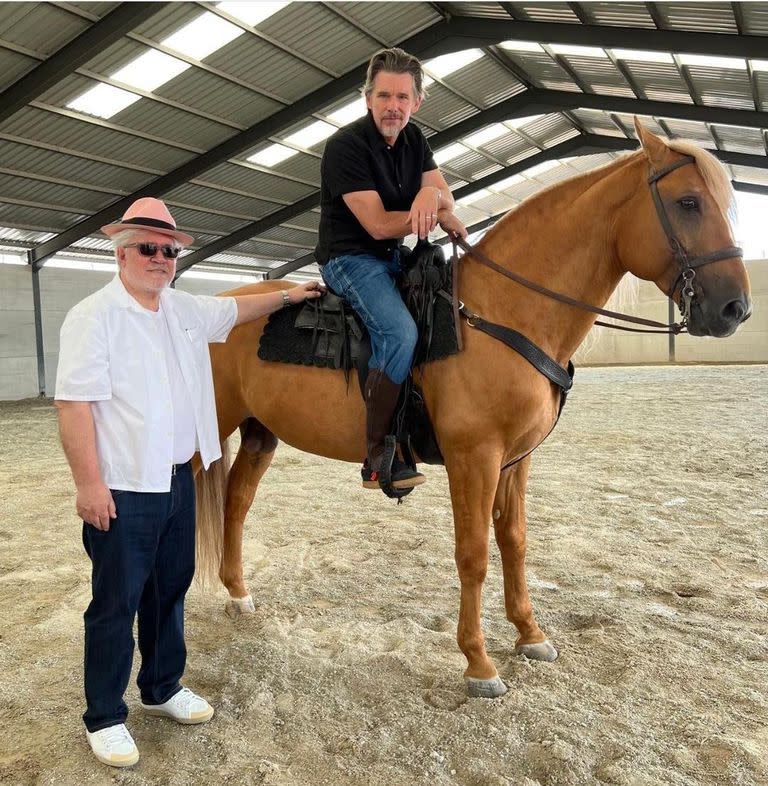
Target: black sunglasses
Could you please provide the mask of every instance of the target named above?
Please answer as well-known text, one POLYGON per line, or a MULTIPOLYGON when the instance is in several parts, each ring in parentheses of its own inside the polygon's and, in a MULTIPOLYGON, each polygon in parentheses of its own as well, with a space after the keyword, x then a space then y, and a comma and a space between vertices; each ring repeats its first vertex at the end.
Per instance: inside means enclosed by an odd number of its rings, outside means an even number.
POLYGON ((137 243, 127 244, 124 248, 136 248, 141 256, 148 257, 152 257, 160 250, 164 258, 169 259, 176 259, 180 252, 181 248, 170 245, 164 245, 160 246, 156 243, 145 242, 143 243, 137 243))

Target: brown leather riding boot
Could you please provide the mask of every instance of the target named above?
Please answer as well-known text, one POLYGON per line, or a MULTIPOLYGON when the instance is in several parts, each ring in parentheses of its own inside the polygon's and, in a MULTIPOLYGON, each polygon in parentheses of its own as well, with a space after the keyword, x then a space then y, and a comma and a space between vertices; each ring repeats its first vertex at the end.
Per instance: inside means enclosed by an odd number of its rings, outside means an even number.
MULTIPOLYGON (((366 420, 366 428, 368 459, 361 471, 364 488, 379 489, 378 477, 380 460, 384 451, 384 442, 389 431, 402 385, 394 383, 381 369, 370 370, 365 384, 366 420)), ((391 485, 395 488, 410 488, 423 483, 426 479, 422 474, 412 470, 395 455, 391 472, 391 485)))

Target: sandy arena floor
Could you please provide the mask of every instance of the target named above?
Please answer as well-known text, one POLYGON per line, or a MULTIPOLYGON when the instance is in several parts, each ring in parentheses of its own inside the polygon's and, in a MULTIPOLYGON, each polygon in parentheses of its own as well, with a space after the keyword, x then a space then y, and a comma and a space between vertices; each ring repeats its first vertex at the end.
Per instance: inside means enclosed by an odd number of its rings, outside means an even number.
MULTIPOLYGON (((529 495, 529 580, 538 619, 561 653, 553 665, 511 656, 515 633, 504 619, 499 560, 494 548, 483 604, 488 647, 511 691, 499 700, 467 699, 462 678, 464 662, 455 642, 458 591, 446 478, 442 468, 427 467, 429 482, 400 506, 358 487, 357 467, 321 459, 281 446, 246 523, 246 574, 258 606, 255 616, 233 620, 223 614, 224 593, 203 594, 197 587, 188 595, 188 665, 185 683, 208 697, 218 710, 211 724, 186 728, 132 711, 128 721, 142 755, 133 770, 113 770, 94 761, 81 725, 82 613, 89 600, 89 563, 82 549, 70 475, 57 440, 54 410, 45 400, 0 404, 0 708, 0 782, 11 784, 269 784, 273 786, 407 786, 411 784, 478 786, 767 784, 768 778, 768 470, 767 367, 581 369, 559 427, 534 458, 529 495)), ((133 682, 126 698, 133 711, 138 700, 133 682)))

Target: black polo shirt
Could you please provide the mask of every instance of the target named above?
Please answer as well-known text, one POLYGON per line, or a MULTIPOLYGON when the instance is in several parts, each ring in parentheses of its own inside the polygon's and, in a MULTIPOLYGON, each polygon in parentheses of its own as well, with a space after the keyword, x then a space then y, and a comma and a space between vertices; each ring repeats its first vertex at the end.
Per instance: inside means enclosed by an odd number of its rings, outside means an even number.
POLYGON ((375 240, 362 226, 343 200, 343 194, 373 190, 379 193, 386 211, 409 211, 413 201, 421 187, 422 174, 437 168, 429 145, 420 128, 409 122, 401 132, 393 146, 387 145, 369 113, 333 134, 326 143, 321 166, 321 216, 319 230, 319 241, 315 251, 316 260, 321 265, 341 253, 360 252, 372 253, 383 258, 389 258, 403 238, 375 240))

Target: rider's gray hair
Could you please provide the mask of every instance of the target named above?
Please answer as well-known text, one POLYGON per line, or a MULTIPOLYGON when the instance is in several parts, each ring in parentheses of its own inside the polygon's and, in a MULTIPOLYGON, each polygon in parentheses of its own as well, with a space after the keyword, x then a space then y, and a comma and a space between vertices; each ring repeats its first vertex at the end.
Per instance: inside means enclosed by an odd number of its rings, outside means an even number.
MULTIPOLYGON (((130 244, 137 241, 135 240, 148 231, 153 231, 149 226, 145 228, 127 229, 119 231, 110 237, 116 257, 117 259, 117 250, 130 244)), ((168 237, 168 244, 177 247, 181 245, 175 239, 168 237)))
POLYGON ((420 61, 414 56, 397 47, 380 50, 373 55, 369 63, 363 92, 367 98, 372 94, 375 77, 382 71, 399 74, 411 74, 414 81, 415 96, 422 99, 427 96, 423 86, 424 76, 420 61))

